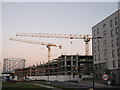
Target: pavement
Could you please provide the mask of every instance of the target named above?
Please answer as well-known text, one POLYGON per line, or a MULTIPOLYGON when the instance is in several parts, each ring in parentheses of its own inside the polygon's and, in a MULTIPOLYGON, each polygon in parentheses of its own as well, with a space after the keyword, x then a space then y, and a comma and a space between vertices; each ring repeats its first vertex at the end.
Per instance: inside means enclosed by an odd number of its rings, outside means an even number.
POLYGON ((43 87, 48 88, 54 90, 64 90, 62 89, 51 86, 47 85, 36 84, 32 84, 34 85, 43 87))
MULTIPOLYGON (((85 87, 85 86, 89 87, 93 87, 93 81, 87 81, 89 80, 85 81, 84 80, 80 81, 80 83, 67 82, 65 82, 73 85, 80 85, 85 87)), ((95 88, 120 88, 120 86, 115 86, 107 85, 97 82, 95 82, 94 85, 95 88)))
MULTIPOLYGON (((80 83, 75 83, 81 85, 86 85, 90 87, 94 86, 93 85, 93 81, 87 80, 81 80, 80 83)), ((110 87, 112 86, 108 86, 104 84, 97 82, 95 82, 94 85, 96 87, 110 87)))
MULTIPOLYGON (((98 88, 109 88, 107 87, 112 88, 118 88, 118 86, 116 86, 106 85, 95 81, 94 86, 98 88)), ((83 80, 79 83, 78 84, 82 85, 86 85, 91 87, 92 85, 93 87, 93 81, 88 80, 84 81, 86 80, 83 80)), ((120 87, 119 86, 119 88, 120 88, 120 87)))

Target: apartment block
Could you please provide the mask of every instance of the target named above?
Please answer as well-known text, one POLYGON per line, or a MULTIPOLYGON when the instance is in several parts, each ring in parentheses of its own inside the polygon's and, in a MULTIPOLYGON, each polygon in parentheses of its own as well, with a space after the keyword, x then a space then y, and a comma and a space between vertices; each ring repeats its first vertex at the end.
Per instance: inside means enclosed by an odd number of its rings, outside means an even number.
POLYGON ((114 84, 120 84, 120 76, 119 78, 120 74, 120 11, 118 10, 94 26, 92 28, 93 44, 92 49, 93 47, 93 54, 95 70, 95 75, 96 79, 101 80, 102 82, 102 78, 103 74, 108 74, 109 80, 110 81, 114 84), (103 37, 101 38, 96 38, 98 37, 103 37))

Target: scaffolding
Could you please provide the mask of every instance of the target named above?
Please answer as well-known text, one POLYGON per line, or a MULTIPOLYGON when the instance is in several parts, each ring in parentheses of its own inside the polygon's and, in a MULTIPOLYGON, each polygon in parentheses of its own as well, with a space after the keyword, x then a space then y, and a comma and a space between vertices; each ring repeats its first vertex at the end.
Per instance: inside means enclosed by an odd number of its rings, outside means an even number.
POLYGON ((3 73, 11 73, 15 71, 15 69, 25 68, 25 61, 27 60, 20 58, 5 58, 3 62, 3 73))

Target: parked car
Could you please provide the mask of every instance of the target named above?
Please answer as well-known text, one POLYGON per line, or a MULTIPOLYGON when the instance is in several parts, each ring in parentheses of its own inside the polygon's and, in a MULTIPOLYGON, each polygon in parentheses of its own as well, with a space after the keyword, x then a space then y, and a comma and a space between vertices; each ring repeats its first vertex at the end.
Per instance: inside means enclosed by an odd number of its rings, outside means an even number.
POLYGON ((33 81, 29 78, 25 78, 27 79, 25 81, 29 82, 33 81))

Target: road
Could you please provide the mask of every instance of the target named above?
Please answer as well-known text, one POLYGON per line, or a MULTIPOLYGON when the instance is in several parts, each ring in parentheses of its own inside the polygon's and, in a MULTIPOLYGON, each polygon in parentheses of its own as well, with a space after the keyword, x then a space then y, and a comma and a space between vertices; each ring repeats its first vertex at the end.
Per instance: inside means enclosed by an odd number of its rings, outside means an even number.
MULTIPOLYGON (((92 84, 93 86, 92 82, 88 81, 81 81, 80 83, 66 82, 56 82, 58 81, 54 82, 50 82, 50 84, 46 84, 48 83, 45 81, 44 82, 40 81, 36 81, 31 83, 39 85, 45 85, 55 87, 55 88, 51 88, 51 90, 55 89, 56 88, 56 90, 57 90, 57 88, 61 89, 62 90, 90 90, 91 87, 92 89, 92 84)), ((95 86, 95 90, 120 90, 120 88, 113 86, 105 86, 104 84, 98 83, 96 81, 95 86)))
MULTIPOLYGON (((80 84, 80 82, 78 85, 78 83, 64 82, 50 82, 50 86, 51 85, 64 88, 72 88, 72 90, 90 90, 88 89, 92 88, 92 84, 91 84, 88 82, 87 81, 85 85, 85 81, 84 84, 80 84)), ((112 89, 116 90, 120 90, 120 88, 116 87, 108 86, 103 85, 102 87, 102 84, 98 84, 98 82, 95 87, 96 89, 97 90, 114 90, 112 89)))
POLYGON ((89 86, 80 85, 75 83, 63 82, 50 82, 51 85, 53 85, 66 88, 89 88, 89 86))

